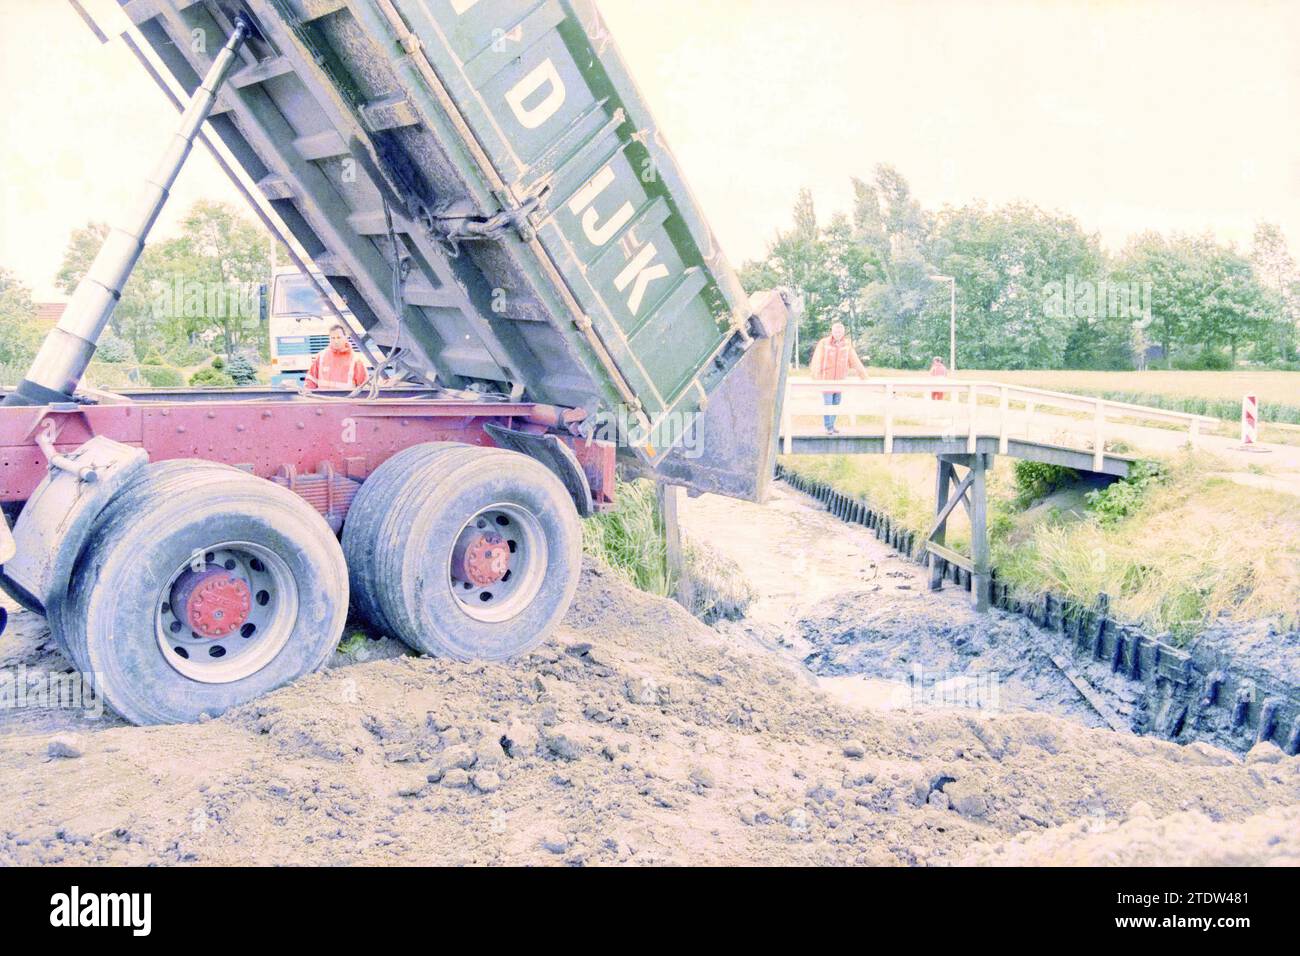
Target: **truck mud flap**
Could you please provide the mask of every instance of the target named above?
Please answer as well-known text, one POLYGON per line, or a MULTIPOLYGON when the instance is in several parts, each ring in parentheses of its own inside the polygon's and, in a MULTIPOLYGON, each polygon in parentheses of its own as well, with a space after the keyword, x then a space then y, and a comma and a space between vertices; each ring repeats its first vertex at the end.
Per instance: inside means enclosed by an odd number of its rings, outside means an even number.
POLYGON ((559 478, 572 497, 579 515, 584 518, 593 515, 595 511, 591 486, 574 452, 555 435, 526 433, 489 423, 483 427, 497 446, 531 457, 547 467, 559 478))

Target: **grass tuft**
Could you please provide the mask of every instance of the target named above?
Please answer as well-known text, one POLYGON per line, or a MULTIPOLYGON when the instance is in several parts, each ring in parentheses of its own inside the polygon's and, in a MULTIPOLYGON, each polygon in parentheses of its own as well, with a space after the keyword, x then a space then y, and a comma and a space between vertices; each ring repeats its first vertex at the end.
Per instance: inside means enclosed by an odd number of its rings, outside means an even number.
POLYGON ((641 590, 663 597, 672 596, 675 582, 670 579, 664 542, 662 515, 659 510, 654 483, 639 479, 618 485, 615 509, 583 521, 584 550, 641 590))

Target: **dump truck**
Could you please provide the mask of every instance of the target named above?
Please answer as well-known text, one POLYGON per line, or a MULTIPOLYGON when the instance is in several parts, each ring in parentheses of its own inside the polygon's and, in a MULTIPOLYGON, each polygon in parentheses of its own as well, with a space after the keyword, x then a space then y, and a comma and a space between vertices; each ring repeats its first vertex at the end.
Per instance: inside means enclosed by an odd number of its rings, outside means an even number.
POLYGON ((46 617, 60 649, 112 708, 135 724, 191 721, 219 713, 323 666, 339 642, 349 608, 420 653, 464 659, 503 660, 537 645, 572 603, 581 567, 581 520, 613 506, 617 472, 687 489, 761 500, 771 475, 793 306, 780 289, 747 297, 720 250, 592 2, 581 0, 122 0, 126 42, 181 111, 179 125, 129 221, 112 230, 24 379, 0 404, 1 585, 16 602, 46 617), (208 146, 336 313, 355 318, 354 341, 374 369, 365 386, 347 394, 262 388, 111 392, 85 386, 83 375, 182 163, 197 141, 208 146))

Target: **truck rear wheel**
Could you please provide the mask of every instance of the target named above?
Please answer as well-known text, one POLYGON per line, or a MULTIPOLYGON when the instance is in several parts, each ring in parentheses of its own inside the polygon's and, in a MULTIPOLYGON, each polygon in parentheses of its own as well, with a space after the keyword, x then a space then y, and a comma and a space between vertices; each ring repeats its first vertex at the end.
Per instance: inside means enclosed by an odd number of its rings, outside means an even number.
POLYGON ((361 615, 386 634, 397 636, 396 628, 387 618, 376 597, 375 574, 375 548, 371 545, 378 533, 378 527, 390 510, 395 492, 414 469, 435 457, 472 447, 463 443, 449 442, 430 442, 409 447, 389 458, 367 478, 353 499, 347 514, 342 540, 351 586, 352 601, 361 615), (366 528, 364 536, 358 533, 366 528))
POLYGON ((323 666, 340 638, 348 603, 347 573, 339 545, 323 518, 298 496, 265 480, 197 462, 150 465, 150 474, 126 489, 108 506, 79 559, 60 624, 77 667, 94 674, 103 697, 120 715, 137 724, 186 722, 225 711, 323 666))
POLYGON ((386 463, 361 487, 345 525, 342 541, 356 591, 367 591, 366 603, 378 608, 392 634, 422 653, 463 659, 501 660, 535 647, 565 613, 572 599, 581 569, 581 530, 577 513, 567 489, 545 466, 516 452, 462 445, 440 454, 386 463))

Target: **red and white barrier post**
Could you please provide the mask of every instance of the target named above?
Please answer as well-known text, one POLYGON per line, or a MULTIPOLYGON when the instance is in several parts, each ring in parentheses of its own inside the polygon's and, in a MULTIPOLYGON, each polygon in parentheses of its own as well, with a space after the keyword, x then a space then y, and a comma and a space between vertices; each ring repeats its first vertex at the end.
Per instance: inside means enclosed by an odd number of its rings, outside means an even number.
POLYGON ((1248 447, 1256 445, 1258 441, 1258 405, 1257 396, 1253 394, 1248 394, 1243 397, 1241 423, 1241 437, 1242 445, 1248 447))

